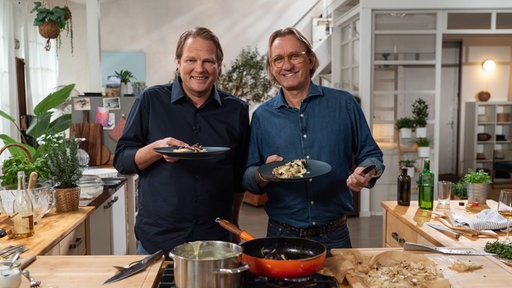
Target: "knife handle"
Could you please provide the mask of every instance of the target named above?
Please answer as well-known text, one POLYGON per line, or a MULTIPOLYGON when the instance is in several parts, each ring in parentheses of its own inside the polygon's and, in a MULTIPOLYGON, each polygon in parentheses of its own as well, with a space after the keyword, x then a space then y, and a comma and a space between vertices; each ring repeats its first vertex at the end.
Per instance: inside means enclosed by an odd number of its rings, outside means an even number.
POLYGON ((437 230, 440 232, 450 237, 455 239, 459 239, 461 234, 453 231, 443 230, 437 230))

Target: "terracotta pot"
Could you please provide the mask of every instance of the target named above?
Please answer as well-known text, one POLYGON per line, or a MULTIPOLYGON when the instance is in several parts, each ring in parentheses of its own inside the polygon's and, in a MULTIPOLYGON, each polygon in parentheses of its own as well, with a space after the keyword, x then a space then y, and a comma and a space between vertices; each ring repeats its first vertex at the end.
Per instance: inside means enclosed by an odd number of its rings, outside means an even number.
POLYGON ((58 37, 60 33, 60 30, 58 26, 58 23, 53 21, 47 21, 45 22, 39 26, 39 32, 41 36, 47 39, 54 39, 58 37))
POLYGON ((484 102, 489 100, 491 96, 489 92, 487 91, 480 91, 477 96, 479 100, 484 102))

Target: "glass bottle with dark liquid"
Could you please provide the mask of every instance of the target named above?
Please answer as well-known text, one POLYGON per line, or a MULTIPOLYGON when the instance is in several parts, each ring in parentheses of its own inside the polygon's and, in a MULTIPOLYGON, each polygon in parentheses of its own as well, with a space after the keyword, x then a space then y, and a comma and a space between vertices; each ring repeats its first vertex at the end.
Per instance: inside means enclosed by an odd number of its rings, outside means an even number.
POLYGON ((397 201, 398 205, 405 206, 410 206, 411 186, 411 179, 409 175, 407 175, 407 170, 406 166, 401 168, 402 173, 398 176, 397 181, 397 201))

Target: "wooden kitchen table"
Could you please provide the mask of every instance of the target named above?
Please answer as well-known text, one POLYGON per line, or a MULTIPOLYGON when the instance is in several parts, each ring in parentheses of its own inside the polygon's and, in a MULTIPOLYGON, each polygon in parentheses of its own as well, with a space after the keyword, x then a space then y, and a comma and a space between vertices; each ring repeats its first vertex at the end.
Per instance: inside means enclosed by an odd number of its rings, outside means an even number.
MULTIPOLYGON (((445 226, 433 216, 433 212, 419 209, 417 201, 411 201, 410 206, 399 206, 396 201, 384 201, 380 203, 384 210, 383 217, 383 247, 400 247, 405 242, 413 242, 431 246, 472 248, 481 251, 483 250, 487 242, 496 240, 495 238, 485 237, 467 237, 462 235, 457 239, 452 238, 433 228, 424 223, 431 222, 443 226, 445 226)), ((452 200, 450 204, 450 210, 456 214, 468 218, 475 218, 480 209, 473 209, 468 210, 465 205, 467 201, 463 200, 452 200), (459 206, 460 201, 464 203, 464 206, 459 206)), ((492 209, 496 208, 498 202, 491 200, 487 200, 487 206, 492 209)), ((499 232, 499 240, 505 240, 505 233, 499 232)), ((439 211, 434 208, 434 212, 439 211)), ((437 205, 435 200, 434 207, 437 205)))
MULTIPOLYGON (((454 255, 447 255, 436 253, 410 252, 411 253, 419 253, 423 254, 428 258, 436 263, 438 268, 442 270, 444 277, 448 279, 452 288, 466 288, 471 287, 480 288, 478 287, 487 288, 487 287, 500 288, 511 287, 512 275, 512 267, 505 265, 493 256, 476 256, 454 255), (483 269, 479 269, 469 272, 457 272, 448 268, 451 264, 460 259, 461 261, 470 260, 475 263, 483 265, 483 269)), ((404 251, 399 248, 356 248, 352 249, 332 249, 333 256, 340 255, 351 255, 355 253, 365 255, 372 256, 382 252, 391 250, 404 251)), ((340 286, 343 287, 352 287, 350 286, 340 286)))
MULTIPOLYGON (((143 259, 144 255, 89 255, 85 256, 37 256, 34 262, 27 267, 32 277, 41 281, 41 287, 64 288, 72 287, 77 288, 103 287, 114 288, 149 288, 158 286, 161 273, 161 268, 164 258, 154 262, 146 269, 134 275, 119 281, 103 286, 102 285, 105 281, 117 273, 115 268, 111 265, 125 265, 136 260, 143 259)), ((28 282, 24 276, 20 287, 28 287, 28 282)))

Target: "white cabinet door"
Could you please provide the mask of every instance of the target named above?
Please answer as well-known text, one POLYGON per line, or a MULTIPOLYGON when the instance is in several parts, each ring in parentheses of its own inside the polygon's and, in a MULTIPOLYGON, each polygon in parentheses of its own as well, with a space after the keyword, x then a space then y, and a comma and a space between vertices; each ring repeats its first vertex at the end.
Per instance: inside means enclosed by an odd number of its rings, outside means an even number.
POLYGON ((126 209, 126 202, 125 185, 119 188, 114 195, 112 205, 112 254, 117 255, 127 255, 127 232, 126 209))
POLYGON ((93 212, 89 217, 87 221, 88 227, 88 233, 89 237, 88 246, 89 244, 88 250, 90 255, 111 255, 112 253, 111 235, 112 231, 112 209, 108 204, 113 199, 110 197, 93 212))

